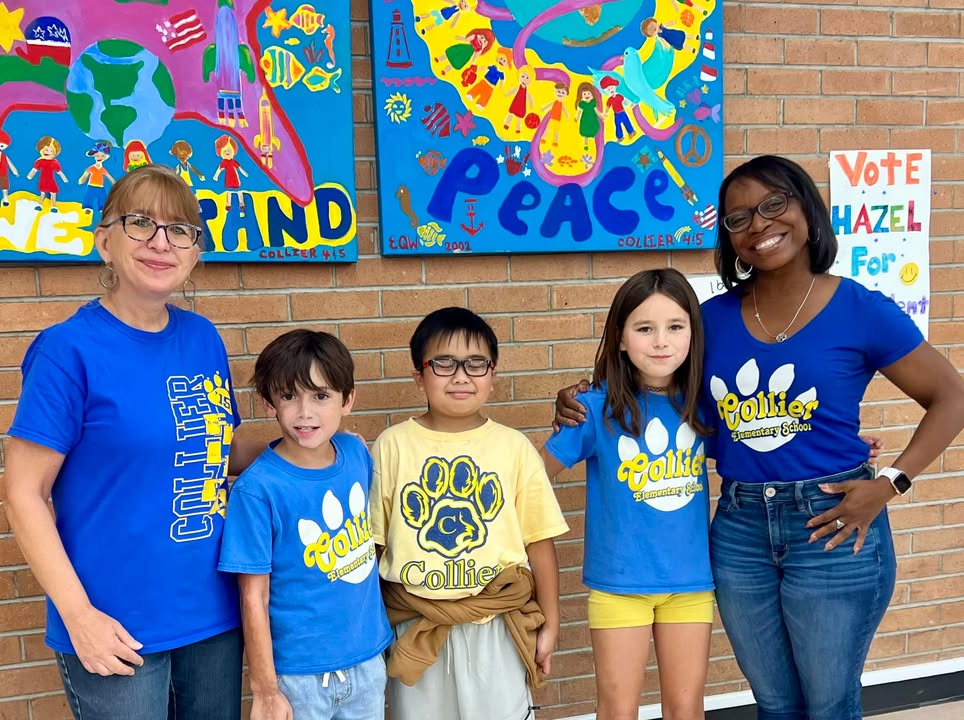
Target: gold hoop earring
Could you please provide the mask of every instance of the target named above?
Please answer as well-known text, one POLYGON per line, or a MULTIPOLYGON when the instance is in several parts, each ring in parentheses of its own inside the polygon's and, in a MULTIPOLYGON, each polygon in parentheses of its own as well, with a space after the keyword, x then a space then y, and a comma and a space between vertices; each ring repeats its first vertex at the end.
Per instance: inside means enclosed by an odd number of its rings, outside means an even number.
POLYGON ((196 284, 190 276, 185 281, 182 287, 182 293, 183 297, 186 302, 193 303, 196 296, 196 291, 197 289, 196 284))
POLYGON ((750 278, 754 269, 753 266, 748 265, 744 266, 740 258, 738 256, 734 263, 735 271, 735 275, 738 280, 744 281, 750 278))
POLYGON ((98 271, 98 282, 105 290, 110 290, 116 287, 118 283, 118 276, 111 263, 107 263, 98 271))

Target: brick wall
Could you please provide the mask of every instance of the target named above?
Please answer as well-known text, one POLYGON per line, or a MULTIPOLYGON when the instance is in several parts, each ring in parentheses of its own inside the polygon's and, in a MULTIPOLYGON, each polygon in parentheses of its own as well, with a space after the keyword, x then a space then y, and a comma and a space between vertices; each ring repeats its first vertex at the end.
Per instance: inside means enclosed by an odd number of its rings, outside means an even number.
MULTIPOLYGON (((495 419, 530 432, 535 443, 545 438, 555 390, 586 374, 613 290, 631 270, 668 264, 687 272, 711 272, 709 252, 533 256, 381 259, 378 252, 367 0, 352 0, 360 262, 353 266, 269 265, 209 265, 195 274, 199 288, 195 308, 218 324, 231 355, 236 383, 247 382, 257 353, 283 329, 304 325, 337 333, 355 353, 360 387, 350 426, 368 438, 419 407, 421 399, 410 378, 406 342, 415 324, 425 312, 449 304, 465 304, 489 318, 503 343, 501 374, 491 412, 495 419)), ((964 0, 800 0, 796 2, 726 2, 725 13, 726 152, 728 169, 752 154, 781 152, 802 163, 825 189, 828 152, 835 149, 928 147, 933 150, 933 203, 931 340, 960 370, 964 368, 964 120, 960 70, 964 65, 964 0)), ((894 599, 871 651, 868 670, 964 657, 964 503, 961 499, 964 438, 926 471, 908 500, 891 503, 900 573, 894 599)), ((24 562, 0 512, 0 720, 55 720, 68 717, 52 657, 42 642, 43 608, 41 591, 24 562)), ((0 268, 0 429, 9 428, 19 391, 19 362, 35 331, 63 319, 98 289, 93 267, 0 268)), ((546 719, 592 712, 594 691, 583 587, 580 583, 583 487, 580 473, 563 475, 556 491, 573 529, 560 543, 563 626, 553 682, 537 695, 546 719)), ((870 387, 862 415, 866 429, 877 429, 889 450, 903 448, 922 412, 880 377, 870 387)), ((708 694, 746 689, 719 624, 713 637, 708 694)), ((238 401, 246 418, 258 415, 250 390, 241 387, 238 401)), ((649 673, 643 702, 657 701, 655 673, 649 673)))

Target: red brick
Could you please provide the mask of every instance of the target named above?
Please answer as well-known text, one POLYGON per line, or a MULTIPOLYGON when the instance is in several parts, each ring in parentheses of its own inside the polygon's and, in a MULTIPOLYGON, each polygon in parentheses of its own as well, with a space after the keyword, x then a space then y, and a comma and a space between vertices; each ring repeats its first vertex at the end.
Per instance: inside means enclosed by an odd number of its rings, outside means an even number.
POLYGON ((823 8, 820 14, 820 34, 825 35, 891 35, 891 13, 886 11, 878 11, 863 9, 833 9, 823 8))
POLYGON ((898 100, 894 99, 864 100, 857 100, 857 123, 863 125, 883 125, 887 126, 900 125, 922 125, 924 108, 923 102, 914 100, 898 100))
POLYGON ((786 64, 791 65, 825 66, 830 65, 852 65, 856 64, 858 46, 856 41, 841 39, 811 38, 806 39, 788 38, 785 42, 786 64))
POLYGON ((780 114, 780 101, 775 98, 743 98, 736 97, 728 99, 726 109, 727 122, 732 124, 753 125, 761 124, 770 125, 779 123, 780 114))
MULTIPOLYGON (((509 259, 504 256, 488 256, 454 255, 450 257, 434 257, 426 259, 425 276, 426 283, 431 284, 505 282, 508 278, 508 271, 509 259)), ((390 278, 394 276, 390 272, 384 276, 390 278)))
POLYGON ((854 101, 849 99, 823 99, 819 102, 814 102, 813 99, 789 98, 784 101, 783 119, 785 123, 790 124, 820 125, 847 124, 852 123, 854 119, 854 101))
POLYGON ((810 153, 814 152, 818 144, 818 130, 811 128, 779 128, 775 129, 761 128, 750 128, 747 132, 747 142, 746 149, 749 154, 773 154, 790 155, 810 153))
POLYGON ((964 43, 947 43, 936 42, 927 44, 927 66, 932 68, 939 67, 959 68, 964 67, 964 43))
POLYGON ((791 68, 769 68, 763 69, 749 68, 747 76, 748 95, 757 97, 764 95, 814 95, 819 94, 820 84, 820 73, 815 69, 799 69, 791 68))
POLYGON ((856 70, 840 70, 826 69, 821 72, 820 88, 824 94, 837 95, 890 95, 890 72, 883 70, 860 69, 856 70))
POLYGON ((904 37, 923 38, 927 37, 944 38, 956 38, 960 36, 961 23, 959 13, 939 13, 932 10, 923 12, 898 12, 894 14, 894 34, 898 37, 904 37))
MULTIPOLYGON (((466 291, 462 288, 418 288, 416 289, 390 290, 382 290, 382 313, 384 317, 403 316, 420 318, 440 308, 453 306, 466 307, 466 291)), ((377 309, 369 315, 377 315, 377 309)), ((366 317, 363 312, 359 317, 366 317)))
POLYGON ((750 5, 745 6, 745 28, 747 33, 762 34, 792 34, 817 35, 818 15, 816 8, 786 7, 773 7, 750 5))
POLYGON ((723 46, 725 63, 730 64, 778 64, 783 62, 784 48, 784 41, 779 38, 737 36, 727 36, 723 46))
POLYGON ((901 67, 917 67, 925 65, 928 49, 927 43, 913 41, 875 40, 866 40, 860 39, 857 44, 857 56, 860 66, 901 67))
POLYGON ((243 301, 239 302, 238 298, 233 296, 198 296, 195 305, 196 311, 216 323, 231 323, 274 322, 288 320, 288 309, 287 296, 278 294, 261 294, 245 293, 243 301))
POLYGON ((259 263, 240 266, 241 276, 241 284, 245 289, 300 288, 318 289, 332 287, 334 283, 335 266, 313 263, 259 263))
POLYGON ((513 282, 584 279, 589 277, 589 254, 574 253, 548 257, 543 255, 517 255, 512 257, 509 266, 510 277, 513 282))
POLYGON ((305 293, 290 293, 291 319, 295 321, 316 320, 333 320, 347 318, 362 318, 377 317, 379 313, 379 296, 377 291, 336 292, 323 290, 319 292, 305 293))
MULTIPOLYGON (((941 72, 933 71, 902 71, 894 72, 892 76, 893 95, 940 97, 957 97, 959 89, 959 74, 955 72, 941 72)), ((928 115, 931 109, 928 105, 928 115)))

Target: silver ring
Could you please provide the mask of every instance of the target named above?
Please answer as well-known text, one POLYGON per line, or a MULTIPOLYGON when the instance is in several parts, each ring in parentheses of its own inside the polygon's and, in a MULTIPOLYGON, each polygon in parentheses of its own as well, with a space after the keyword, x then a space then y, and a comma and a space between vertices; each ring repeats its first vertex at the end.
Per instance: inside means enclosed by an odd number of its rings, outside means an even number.
POLYGON ((842 530, 846 525, 846 523, 842 521, 842 520, 838 518, 835 522, 835 526, 837 530, 842 530))

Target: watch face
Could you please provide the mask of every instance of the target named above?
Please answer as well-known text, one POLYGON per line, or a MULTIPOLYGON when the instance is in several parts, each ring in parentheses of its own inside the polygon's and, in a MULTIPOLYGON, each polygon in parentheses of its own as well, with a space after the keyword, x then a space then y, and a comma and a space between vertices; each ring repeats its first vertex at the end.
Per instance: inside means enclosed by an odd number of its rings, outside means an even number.
POLYGON ((898 493, 902 494, 902 495, 909 491, 911 487, 911 481, 906 474, 900 473, 891 481, 898 493))

